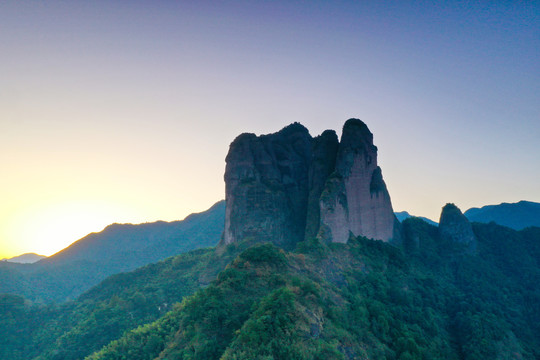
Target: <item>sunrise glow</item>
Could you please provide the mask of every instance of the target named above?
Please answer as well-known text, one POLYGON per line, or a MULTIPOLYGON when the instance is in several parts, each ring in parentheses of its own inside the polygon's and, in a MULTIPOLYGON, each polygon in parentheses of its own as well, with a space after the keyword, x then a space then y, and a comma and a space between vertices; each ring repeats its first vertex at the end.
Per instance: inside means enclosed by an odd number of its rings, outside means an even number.
POLYGON ((533 2, 460 2, 422 3, 363 1, 306 3, 302 2, 39 2, 10 1, 0 3, 0 80, 0 258, 30 251, 50 255, 90 232, 99 231, 109 223, 180 220, 192 212, 203 211, 224 197, 223 173, 229 144, 242 132, 268 134, 298 120, 316 136, 326 129, 340 131, 346 118, 361 118, 375 135, 379 159, 395 211, 405 211, 437 220, 445 202, 454 202, 463 210, 476 206, 523 200, 540 201, 540 141, 538 86, 540 82, 537 7, 533 2))
POLYGON ((48 256, 61 250, 73 242, 92 232, 101 231, 106 225, 110 224, 110 219, 115 217, 120 219, 135 215, 133 210, 119 204, 113 204, 94 202, 89 200, 77 202, 64 202, 35 205, 17 212, 11 216, 9 230, 2 235, 9 239, 16 239, 16 242, 10 242, 14 247, 4 249, 0 257, 8 257, 18 254, 22 249, 48 256))

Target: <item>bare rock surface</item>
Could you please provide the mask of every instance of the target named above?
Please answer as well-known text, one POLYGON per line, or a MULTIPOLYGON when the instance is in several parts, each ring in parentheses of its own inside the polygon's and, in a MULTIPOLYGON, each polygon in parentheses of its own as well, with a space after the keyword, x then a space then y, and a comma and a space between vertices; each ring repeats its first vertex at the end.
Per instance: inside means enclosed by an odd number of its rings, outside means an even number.
POLYGON ((288 126, 277 133, 258 137, 253 134, 242 134, 233 141, 226 159, 225 181, 226 185, 226 216, 223 240, 225 244, 249 237, 257 237, 264 241, 269 241, 288 249, 304 238, 308 193, 308 175, 311 153, 312 139, 307 129, 297 122, 288 126))
POLYGON ((355 119, 349 119, 344 126, 336 161, 336 169, 332 179, 328 182, 324 194, 321 198, 321 227, 326 229, 322 232, 333 242, 347 242, 350 233, 354 235, 362 235, 370 238, 388 241, 394 237, 395 217, 392 208, 390 197, 383 179, 381 170, 377 163, 377 147, 373 145, 373 135, 362 121, 355 119))
POLYGON ((381 171, 377 164, 377 149, 373 144, 373 136, 365 124, 357 119, 350 119, 345 123, 340 142, 334 130, 328 130, 313 139, 305 127, 298 123, 291 124, 277 133, 266 135, 242 134, 233 141, 226 159, 225 181, 226 185, 226 218, 222 243, 227 244, 254 236, 261 241, 268 241, 285 248, 292 248, 307 237, 318 236, 326 241, 346 242, 351 234, 387 241, 399 236, 399 225, 394 216, 390 199, 381 171))

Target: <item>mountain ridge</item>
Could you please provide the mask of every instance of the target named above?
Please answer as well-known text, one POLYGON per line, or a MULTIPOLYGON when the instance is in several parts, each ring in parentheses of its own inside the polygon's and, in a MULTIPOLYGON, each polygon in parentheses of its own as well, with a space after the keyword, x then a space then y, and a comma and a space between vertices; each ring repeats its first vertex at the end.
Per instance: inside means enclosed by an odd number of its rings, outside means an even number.
POLYGON ((402 211, 398 212, 395 212, 396 217, 398 220, 398 221, 402 222, 406 219, 412 217, 416 217, 434 226, 438 226, 438 223, 426 217, 420 216, 411 215, 408 211, 402 211))
POLYGON ((222 233, 225 205, 223 200, 218 202, 206 211, 190 215, 183 220, 171 222, 158 221, 153 223, 133 224, 112 224, 104 228, 102 232, 89 234, 58 253, 32 264, 22 264, 0 263, 0 292, 22 295, 30 300, 40 302, 52 302, 65 301, 76 297, 110 275, 133 270, 138 267, 149 264, 179 253, 202 247, 212 246, 218 243, 222 233), (22 284, 18 288, 17 283, 22 284), (24 282, 19 279, 24 278, 24 282))
POLYGON ((26 253, 19 255, 9 258, 5 258, 0 260, 1 261, 9 262, 14 263, 34 263, 42 259, 46 258, 46 256, 37 254, 35 253, 26 253))
POLYGON ((498 224, 512 228, 516 230, 520 230, 530 226, 540 227, 540 203, 522 200, 515 203, 508 203, 504 202, 496 205, 486 205, 479 208, 473 207, 464 212, 464 214, 470 221, 488 223, 492 221, 498 224))
MULTIPOLYGON (((533 219, 533 221, 527 221, 519 226, 518 227, 505 225, 503 221, 497 221, 491 218, 484 219, 480 219, 478 214, 485 210, 492 210, 502 207, 506 207, 512 209, 513 207, 525 204, 526 205, 534 210, 540 209, 540 203, 526 200, 521 200, 517 202, 505 202, 498 204, 491 204, 470 208, 463 213, 470 221, 474 221, 486 223, 493 221, 501 225, 509 227, 518 230, 531 226, 540 226, 536 221, 538 216, 531 214, 526 214, 525 219, 533 219)), ((113 223, 108 225, 102 230, 98 232, 94 232, 90 233, 83 238, 106 231, 110 228, 126 226, 141 226, 155 224, 177 223, 188 220, 199 213, 188 214, 188 216, 182 220, 169 221, 159 220, 153 222, 137 223, 113 223)), ((410 217, 416 217, 421 219, 434 226, 438 226, 437 222, 426 217, 414 215, 405 210, 393 212, 400 223, 401 222, 410 217)), ((39 258, 35 261, 38 261, 48 257, 47 256, 31 253, 25 253, 14 257, 1 259, 0 261, 4 261, 20 263, 29 263, 27 262, 11 261, 21 256, 32 255, 37 255, 39 258)), ((53 256, 67 249, 69 246, 52 255, 53 256)), ((214 205, 221 203, 221 200, 214 205)))

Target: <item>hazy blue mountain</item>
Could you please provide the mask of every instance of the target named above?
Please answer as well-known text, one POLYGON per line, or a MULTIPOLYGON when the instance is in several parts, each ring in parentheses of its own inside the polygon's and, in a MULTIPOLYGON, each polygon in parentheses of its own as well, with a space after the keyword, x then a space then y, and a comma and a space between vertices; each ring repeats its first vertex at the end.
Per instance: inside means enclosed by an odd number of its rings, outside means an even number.
POLYGON ((470 221, 486 223, 492 222, 518 230, 533 226, 540 227, 540 203, 538 203, 527 201, 520 201, 516 203, 502 203, 498 205, 490 205, 479 208, 472 208, 466 211, 464 214, 470 221))
POLYGON ((16 264, 0 262, 0 293, 16 294, 37 302, 57 302, 74 298, 112 274, 130 271, 142 266, 159 261, 165 258, 198 248, 214 246, 220 239, 224 224, 225 201, 220 201, 207 211, 190 215, 181 221, 167 222, 161 221, 136 225, 130 224, 112 224, 99 233, 92 233, 77 241, 65 249, 34 264, 16 264))
POLYGON ((34 263, 42 259, 46 258, 46 256, 33 253, 27 253, 7 259, 2 259, 2 261, 5 261, 13 263, 34 263))
POLYGON ((403 211, 399 212, 396 212, 394 213, 399 222, 403 222, 406 219, 412 217, 416 217, 421 219, 429 224, 434 226, 438 226, 438 223, 428 218, 424 217, 420 217, 409 214, 407 211, 403 211))

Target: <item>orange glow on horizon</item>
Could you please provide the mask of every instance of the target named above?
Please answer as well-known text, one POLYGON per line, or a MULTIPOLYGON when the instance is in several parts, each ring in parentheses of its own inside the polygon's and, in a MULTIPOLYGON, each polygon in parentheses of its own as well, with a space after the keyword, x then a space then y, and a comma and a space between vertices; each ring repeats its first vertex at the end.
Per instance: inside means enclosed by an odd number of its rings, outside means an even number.
POLYGON ((137 219, 141 216, 132 208, 116 203, 110 203, 87 200, 63 201, 53 203, 44 203, 25 208, 19 209, 12 214, 8 215, 7 228, 1 236, 6 239, 7 247, 0 249, 0 258, 8 258, 28 252, 49 256, 65 248, 75 241, 92 232, 98 232, 111 223, 111 219, 118 219, 118 223, 125 219, 137 219))

